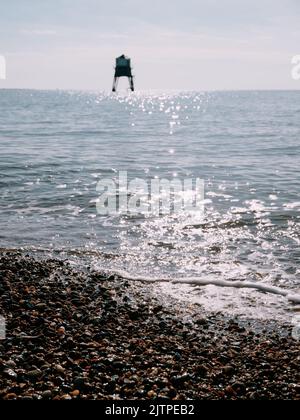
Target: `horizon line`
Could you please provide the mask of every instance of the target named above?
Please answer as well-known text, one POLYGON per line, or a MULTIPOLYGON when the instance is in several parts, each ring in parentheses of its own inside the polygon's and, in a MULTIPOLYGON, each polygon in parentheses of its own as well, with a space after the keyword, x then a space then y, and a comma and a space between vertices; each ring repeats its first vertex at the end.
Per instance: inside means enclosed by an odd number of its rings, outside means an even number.
MULTIPOLYGON (((232 89, 179 89, 147 88, 143 89, 136 89, 135 92, 127 92, 132 94, 142 92, 150 92, 148 91, 161 92, 295 92, 300 91, 300 87, 298 88, 266 88, 248 89, 244 88, 232 89)), ((6 90, 10 90, 38 91, 49 91, 54 92, 58 91, 69 92, 73 92, 100 93, 114 93, 110 90, 100 89, 90 89, 68 88, 39 88, 21 87, 23 88, 15 87, 0 87, 0 91, 6 90)), ((123 89, 119 92, 126 92, 128 91, 123 89)))

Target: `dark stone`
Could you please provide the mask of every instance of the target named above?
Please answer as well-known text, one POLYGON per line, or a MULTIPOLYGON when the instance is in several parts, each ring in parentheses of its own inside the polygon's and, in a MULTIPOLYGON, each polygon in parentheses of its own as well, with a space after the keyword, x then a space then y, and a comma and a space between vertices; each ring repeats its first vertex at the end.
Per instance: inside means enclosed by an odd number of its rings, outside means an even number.
POLYGON ((235 382, 232 386, 233 390, 237 393, 240 394, 244 394, 246 391, 246 387, 244 383, 240 382, 235 382))
POLYGON ((85 386, 85 378, 83 377, 76 377, 73 382, 74 388, 75 389, 82 390, 85 386))

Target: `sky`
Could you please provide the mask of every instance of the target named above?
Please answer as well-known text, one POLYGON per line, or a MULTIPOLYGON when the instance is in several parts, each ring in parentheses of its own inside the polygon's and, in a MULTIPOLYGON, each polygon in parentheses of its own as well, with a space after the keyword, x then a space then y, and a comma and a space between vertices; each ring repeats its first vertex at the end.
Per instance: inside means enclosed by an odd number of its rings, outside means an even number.
POLYGON ((300 54, 300 0, 116 0, 112 1, 104 0, 0 0, 0 55, 6 57, 6 80, 0 80, 0 88, 111 90, 115 57, 124 54, 131 56, 137 89, 223 90, 244 89, 300 89, 300 82, 291 77, 292 57, 300 54))

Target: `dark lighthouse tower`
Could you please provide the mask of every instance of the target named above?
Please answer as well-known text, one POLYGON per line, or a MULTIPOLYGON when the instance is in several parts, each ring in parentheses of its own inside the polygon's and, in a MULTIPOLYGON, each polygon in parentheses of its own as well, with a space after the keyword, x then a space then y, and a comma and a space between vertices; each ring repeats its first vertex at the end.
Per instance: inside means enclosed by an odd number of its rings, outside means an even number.
POLYGON ((116 63, 115 72, 112 91, 116 92, 117 87, 118 83, 120 77, 128 77, 130 87, 131 91, 134 91, 134 85, 132 71, 131 66, 131 62, 130 58, 129 58, 124 55, 119 56, 121 57, 116 58, 116 63))

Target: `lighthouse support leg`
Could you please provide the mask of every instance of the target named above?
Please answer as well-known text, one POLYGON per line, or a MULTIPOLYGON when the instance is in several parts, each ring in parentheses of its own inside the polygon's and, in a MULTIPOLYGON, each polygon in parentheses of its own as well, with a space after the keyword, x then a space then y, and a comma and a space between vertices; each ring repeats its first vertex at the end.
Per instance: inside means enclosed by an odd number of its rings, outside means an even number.
POLYGON ((118 77, 115 76, 113 82, 113 86, 112 91, 115 92, 116 92, 117 87, 118 83, 118 77))
POLYGON ((133 93, 134 90, 134 86, 133 77, 131 77, 133 76, 129 77, 130 88, 133 93))

